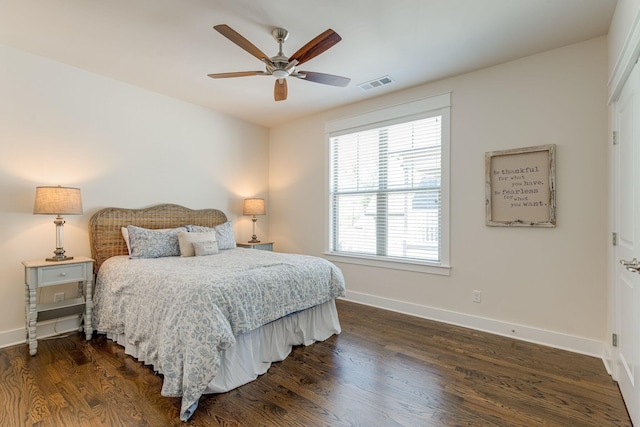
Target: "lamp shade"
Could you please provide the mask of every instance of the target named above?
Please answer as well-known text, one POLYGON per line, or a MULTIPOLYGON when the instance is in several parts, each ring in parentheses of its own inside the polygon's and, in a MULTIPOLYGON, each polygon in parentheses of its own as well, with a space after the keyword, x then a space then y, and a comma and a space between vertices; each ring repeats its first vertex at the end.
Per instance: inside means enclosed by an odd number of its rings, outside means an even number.
POLYGON ((260 198, 249 198, 244 200, 243 213, 245 215, 265 215, 266 213, 264 199, 260 198))
POLYGON ((36 190, 34 208, 33 214, 52 214, 60 216, 64 215, 83 214, 81 195, 79 188, 55 186, 38 186, 36 190))

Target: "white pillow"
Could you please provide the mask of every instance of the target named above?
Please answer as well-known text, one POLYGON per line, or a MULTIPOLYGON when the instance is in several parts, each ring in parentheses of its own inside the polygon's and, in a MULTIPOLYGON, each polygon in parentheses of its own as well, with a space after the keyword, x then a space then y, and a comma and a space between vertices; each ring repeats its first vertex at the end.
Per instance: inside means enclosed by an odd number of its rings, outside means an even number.
POLYGON ((187 231, 192 232, 205 232, 216 231, 216 241, 218 242, 218 246, 219 250, 223 250, 235 248, 236 244, 234 235, 232 225, 230 221, 213 227, 209 227, 192 225, 186 225, 187 231))
POLYGON ((131 252, 130 244, 129 235, 127 227, 121 227, 121 232, 124 239, 126 243, 128 254, 132 253, 131 252))
POLYGON ((195 252, 195 256, 205 256, 214 255, 219 253, 218 245, 218 241, 208 241, 204 242, 192 242, 195 252))
MULTIPOLYGON (((215 231, 203 232, 190 232, 182 231, 178 233, 178 237, 180 249, 180 253, 182 257, 191 257, 196 255, 194 245, 194 243, 209 242, 216 242, 216 235, 215 231)), ((217 250, 217 243, 216 248, 217 250)))

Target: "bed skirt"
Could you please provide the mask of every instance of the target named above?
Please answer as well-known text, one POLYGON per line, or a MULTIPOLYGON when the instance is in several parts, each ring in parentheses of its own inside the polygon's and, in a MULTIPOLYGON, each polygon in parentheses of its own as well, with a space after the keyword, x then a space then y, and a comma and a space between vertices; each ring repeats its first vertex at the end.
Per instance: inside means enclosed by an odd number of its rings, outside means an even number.
MULTIPOLYGON (((220 366, 216 375, 205 390, 205 394, 216 393, 221 393, 231 390, 254 380, 259 376, 267 372, 272 362, 282 361, 288 356, 295 345, 309 345, 317 341, 323 341, 335 334, 339 334, 341 329, 334 299, 323 304, 286 316, 252 331, 236 336, 236 344, 231 348, 221 352, 220 366)), ((144 363, 145 361, 140 358, 137 346, 128 343, 124 334, 117 335, 108 333, 107 337, 124 347, 125 353, 144 363)))

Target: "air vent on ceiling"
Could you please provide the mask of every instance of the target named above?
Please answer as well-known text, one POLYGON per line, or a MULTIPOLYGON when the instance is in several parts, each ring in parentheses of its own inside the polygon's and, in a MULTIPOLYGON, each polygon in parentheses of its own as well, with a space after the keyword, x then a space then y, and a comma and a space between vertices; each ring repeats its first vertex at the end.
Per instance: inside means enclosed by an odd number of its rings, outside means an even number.
POLYGON ((390 84, 394 82, 389 76, 384 76, 377 79, 357 85, 363 90, 369 90, 375 88, 384 86, 390 84))

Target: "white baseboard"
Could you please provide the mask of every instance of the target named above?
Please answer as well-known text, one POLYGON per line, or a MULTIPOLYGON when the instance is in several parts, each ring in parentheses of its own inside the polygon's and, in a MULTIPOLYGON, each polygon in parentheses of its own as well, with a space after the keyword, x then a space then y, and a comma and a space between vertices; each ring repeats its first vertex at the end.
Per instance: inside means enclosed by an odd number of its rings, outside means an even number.
MULTIPOLYGON (((65 333, 78 330, 82 319, 78 316, 70 316, 48 321, 40 322, 37 324, 36 333, 38 340, 65 333)), ((2 348, 21 344, 27 346, 26 341, 26 330, 24 327, 18 329, 0 332, 0 348, 2 348)))
POLYGON ((599 358, 607 365, 604 353, 604 343, 598 341, 531 327, 470 315, 440 309, 351 291, 347 291, 346 300, 419 317, 512 338, 543 345, 599 358))

